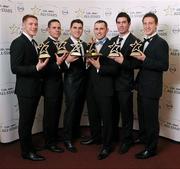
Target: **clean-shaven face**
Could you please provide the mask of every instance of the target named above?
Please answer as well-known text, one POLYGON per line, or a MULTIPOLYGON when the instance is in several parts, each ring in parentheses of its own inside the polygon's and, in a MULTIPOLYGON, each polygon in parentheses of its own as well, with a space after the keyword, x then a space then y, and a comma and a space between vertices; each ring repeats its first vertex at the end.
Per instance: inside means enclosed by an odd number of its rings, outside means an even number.
POLYGON ((61 26, 59 22, 51 22, 50 26, 48 28, 49 35, 55 39, 58 40, 59 36, 60 38, 61 32, 61 26))
POLYGON ((38 30, 38 23, 37 19, 30 17, 28 18, 24 21, 22 25, 23 27, 23 31, 27 33, 30 37, 32 37, 36 35, 38 30))
POLYGON ((126 17, 121 17, 117 18, 117 19, 116 23, 118 31, 121 35, 124 35, 128 33, 129 31, 130 23, 128 23, 128 21, 126 17))
POLYGON ((157 28, 157 25, 154 18, 152 17, 145 17, 143 21, 143 26, 144 34, 148 36, 149 36, 156 32, 157 28))
POLYGON ((80 23, 73 23, 72 27, 70 28, 70 32, 71 36, 72 36, 76 39, 78 40, 78 38, 79 40, 83 32, 83 25, 80 23))
POLYGON ((99 40, 104 38, 104 36, 105 38, 108 31, 108 29, 104 23, 95 23, 94 28, 94 32, 96 39, 98 39, 99 40))

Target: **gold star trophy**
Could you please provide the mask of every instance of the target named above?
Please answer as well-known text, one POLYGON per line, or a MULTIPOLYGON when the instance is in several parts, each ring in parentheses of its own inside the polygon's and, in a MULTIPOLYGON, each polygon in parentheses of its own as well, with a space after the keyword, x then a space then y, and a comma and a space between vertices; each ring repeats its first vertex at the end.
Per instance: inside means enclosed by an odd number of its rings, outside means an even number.
POLYGON ((119 46, 121 45, 116 43, 116 42, 112 43, 114 44, 107 46, 111 49, 109 54, 108 57, 118 57, 122 55, 120 51, 121 46, 119 46))
POLYGON ((39 44, 37 48, 39 52, 39 59, 45 59, 50 57, 50 56, 47 50, 49 46, 49 43, 48 45, 49 42, 43 43, 45 42, 41 43, 40 46, 39 44))
POLYGON ((72 44, 70 45, 74 47, 73 48, 70 52, 70 55, 74 56, 78 57, 76 56, 81 56, 82 55, 81 52, 81 45, 82 45, 80 41, 79 40, 77 44, 72 44))
POLYGON ((63 55, 63 54, 67 54, 68 52, 65 46, 67 42, 65 41, 61 43, 59 42, 54 42, 55 46, 56 44, 57 51, 58 52, 56 52, 59 57, 63 55))
POLYGON ((98 52, 95 46, 95 40, 92 39, 92 41, 89 45, 89 48, 86 52, 85 57, 90 58, 96 59, 100 56, 102 55, 102 54, 98 52))
POLYGON ((132 49, 130 56, 136 56, 141 55, 141 52, 140 47, 142 46, 142 42, 140 41, 138 42, 137 40, 132 44, 129 45, 133 48, 132 49))

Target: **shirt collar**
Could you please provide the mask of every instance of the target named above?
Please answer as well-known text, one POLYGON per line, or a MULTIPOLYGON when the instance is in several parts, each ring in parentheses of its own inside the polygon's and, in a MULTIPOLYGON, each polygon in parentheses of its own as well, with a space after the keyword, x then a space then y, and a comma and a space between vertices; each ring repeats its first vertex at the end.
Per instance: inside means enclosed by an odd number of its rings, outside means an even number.
POLYGON ((130 33, 129 31, 128 33, 122 36, 123 35, 119 35, 119 37, 123 38, 123 41, 125 41, 129 35, 130 33))
POLYGON ((146 39, 150 39, 158 33, 156 32, 153 33, 153 34, 149 36, 145 35, 144 39, 145 38, 146 39))
POLYGON ((49 35, 49 38, 56 42, 58 41, 58 40, 49 35))
POLYGON ((31 43, 33 38, 27 34, 27 33, 23 31, 22 33, 28 38, 31 43))
POLYGON ((75 39, 73 36, 70 36, 70 38, 73 42, 75 44, 79 43, 77 42, 82 40, 78 39, 80 40, 75 39))

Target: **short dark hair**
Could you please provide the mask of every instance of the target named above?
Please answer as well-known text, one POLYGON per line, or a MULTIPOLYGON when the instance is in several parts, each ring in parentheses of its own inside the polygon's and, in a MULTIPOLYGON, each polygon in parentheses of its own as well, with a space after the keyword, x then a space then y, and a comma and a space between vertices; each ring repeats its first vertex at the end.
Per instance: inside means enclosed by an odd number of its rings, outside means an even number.
POLYGON ((154 13, 150 12, 147 13, 143 16, 142 23, 146 17, 150 17, 154 18, 156 25, 158 22, 158 18, 154 13))
POLYGON ((104 23, 106 28, 108 27, 108 25, 106 21, 102 20, 98 20, 94 23, 96 24, 97 23, 104 23))
POLYGON ((80 23, 83 27, 83 21, 80 19, 75 19, 71 21, 70 27, 72 27, 74 23, 80 23))
POLYGON ((60 21, 57 19, 51 19, 48 23, 48 29, 50 27, 52 22, 58 22, 60 25, 60 21))
POLYGON ((117 15, 116 20, 116 24, 119 17, 123 17, 127 18, 128 23, 132 22, 131 21, 131 18, 130 17, 127 13, 123 12, 121 12, 117 15))
POLYGON ((35 16, 30 14, 26 14, 28 15, 24 15, 22 19, 23 24, 28 18, 33 18, 37 20, 39 19, 35 16))

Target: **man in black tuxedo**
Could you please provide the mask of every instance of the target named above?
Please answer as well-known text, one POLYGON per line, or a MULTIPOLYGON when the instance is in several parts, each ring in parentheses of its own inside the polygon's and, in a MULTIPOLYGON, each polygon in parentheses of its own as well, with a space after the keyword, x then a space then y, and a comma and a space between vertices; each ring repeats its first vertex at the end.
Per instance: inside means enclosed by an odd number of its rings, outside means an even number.
POLYGON ((90 64, 88 68, 88 76, 87 99, 87 104, 89 120, 91 132, 91 137, 80 142, 85 145, 96 143, 100 143, 102 137, 102 148, 98 156, 98 159, 101 160, 109 156, 112 150, 112 107, 113 85, 113 76, 116 72, 116 67, 114 66, 115 62, 108 58, 109 50, 108 46, 109 44, 109 40, 106 36, 108 32, 108 27, 107 23, 103 20, 97 20, 94 25, 94 32, 96 39, 94 43, 89 45, 102 55, 96 59, 94 58, 88 58, 88 64, 90 64), (101 124, 103 124, 102 133, 101 130, 101 124))
POLYGON ((24 159, 30 159, 28 160, 39 161, 46 159, 42 156, 37 154, 35 149, 32 143, 32 132, 31 134, 33 124, 35 117, 36 111, 41 94, 42 84, 43 79, 42 78, 41 71, 48 63, 49 59, 43 59, 45 60, 38 59, 38 55, 35 47, 32 43, 33 38, 36 34, 38 29, 38 20, 36 16, 32 15, 25 15, 22 19, 23 33, 11 43, 10 49, 11 69, 14 74, 16 74, 16 80, 15 93, 17 96, 19 107, 19 125, 18 129, 20 141, 21 149, 21 154, 24 159))
POLYGON ((134 156, 139 159, 146 159, 153 156, 157 154, 157 148, 159 133, 159 122, 158 118, 159 100, 162 94, 163 75, 163 71, 167 71, 169 64, 169 48, 167 42, 158 35, 157 33, 158 17, 153 13, 148 13, 144 15, 142 20, 145 37, 143 48, 143 52, 139 55, 134 57, 142 62, 142 63, 136 79, 138 95, 138 107, 139 129, 139 141, 145 144, 145 149, 139 153, 134 156))
POLYGON ((74 138, 76 138, 80 136, 80 123, 81 115, 83 110, 85 97, 85 93, 86 73, 86 69, 84 55, 86 51, 87 45, 87 44, 80 39, 81 36, 83 32, 83 23, 80 19, 76 19, 71 22, 70 27, 70 35, 71 35, 66 41, 66 49, 71 52, 70 53, 66 59, 65 61, 68 68, 65 72, 64 75, 64 84, 65 104, 66 108, 64 114, 64 122, 63 120, 64 128, 64 143, 67 150, 73 152, 77 152, 77 150, 75 146, 74 146, 72 142, 74 138))
POLYGON ((118 50, 119 54, 119 56, 113 56, 113 54, 111 54, 111 59, 113 59, 117 64, 118 70, 118 74, 115 79, 115 99, 118 99, 113 103, 119 104, 113 106, 117 106, 118 110, 114 112, 114 123, 115 127, 114 131, 117 132, 117 130, 116 129, 119 123, 119 112, 120 110, 122 122, 121 142, 121 145, 119 151, 122 154, 128 152, 129 148, 133 145, 133 134, 132 136, 133 128, 133 92, 132 92, 134 84, 134 69, 136 65, 136 60, 130 56, 130 55, 132 51, 131 43, 132 45, 135 41, 139 41, 131 32, 130 34, 129 28, 131 24, 131 20, 128 14, 124 12, 122 12, 117 15, 116 19, 116 23, 119 34, 119 35, 112 38, 111 40, 111 44, 115 44, 119 46, 118 50))
MULTIPOLYGON (((58 40, 61 34, 61 26, 60 21, 56 19, 53 19, 48 22, 48 26, 47 30, 49 34, 49 37, 42 43, 48 45, 47 50, 47 51, 50 56, 48 64, 46 66, 43 71, 43 80, 42 93, 44 97, 44 108, 43 125, 43 129, 45 141, 45 148, 53 152, 56 152, 60 153, 64 151, 63 149, 57 146, 58 129, 61 110, 62 103, 63 87, 62 73, 64 69, 63 65, 62 64, 66 57, 65 53, 60 56, 56 55, 57 51, 58 43, 60 43, 58 40)), ((38 49, 42 51, 42 48, 38 49)))

